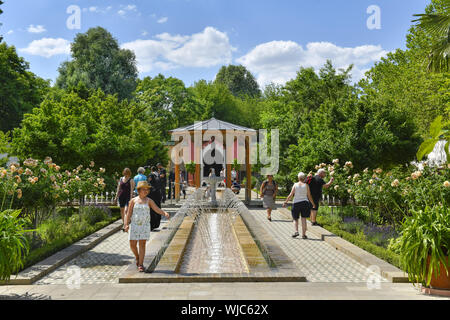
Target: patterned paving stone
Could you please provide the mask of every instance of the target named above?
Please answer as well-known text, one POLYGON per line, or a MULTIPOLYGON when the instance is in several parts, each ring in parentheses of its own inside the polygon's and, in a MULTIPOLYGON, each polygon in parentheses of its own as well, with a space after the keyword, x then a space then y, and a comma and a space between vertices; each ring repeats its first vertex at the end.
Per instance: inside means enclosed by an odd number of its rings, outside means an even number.
MULTIPOLYGON (((308 240, 304 240, 300 237, 295 239, 291 237, 294 231, 293 223, 276 210, 272 212, 272 222, 268 221, 265 209, 250 209, 251 213, 259 223, 261 223, 264 227, 279 244, 284 251, 293 261, 297 265, 299 269, 306 277, 308 281, 315 282, 366 282, 368 278, 367 268, 333 247, 307 231, 308 240)), ((381 277, 380 282, 387 282, 387 280, 381 277)), ((301 233, 301 225, 299 230, 301 233)))
MULTIPOLYGON (((80 275, 80 285, 88 284, 117 283, 119 274, 126 269, 131 262, 134 261, 134 257, 129 246, 128 234, 121 231, 114 234, 102 242, 92 249, 82 254, 35 283, 37 285, 62 284, 73 284, 76 276, 80 275), (81 269, 73 269, 78 267, 81 269)), ((168 222, 161 220, 161 229, 168 222)), ((165 210, 171 214, 172 210, 165 210)))

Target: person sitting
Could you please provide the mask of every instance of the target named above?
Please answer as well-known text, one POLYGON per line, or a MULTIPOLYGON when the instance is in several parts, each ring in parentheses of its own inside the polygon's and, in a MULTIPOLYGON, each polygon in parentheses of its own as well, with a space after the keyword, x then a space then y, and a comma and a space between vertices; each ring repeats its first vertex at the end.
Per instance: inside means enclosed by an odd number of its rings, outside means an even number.
POLYGON ((235 194, 239 194, 241 189, 241 186, 240 185, 236 180, 235 178, 232 184, 231 189, 235 194))

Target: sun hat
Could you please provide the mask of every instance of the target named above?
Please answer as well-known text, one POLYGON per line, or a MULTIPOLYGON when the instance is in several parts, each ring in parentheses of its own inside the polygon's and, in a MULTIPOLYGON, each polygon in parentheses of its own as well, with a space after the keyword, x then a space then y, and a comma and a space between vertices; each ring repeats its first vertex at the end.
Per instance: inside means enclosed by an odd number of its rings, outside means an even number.
POLYGON ((136 189, 138 190, 138 191, 143 188, 150 190, 148 189, 152 188, 148 185, 147 181, 140 181, 140 183, 139 181, 136 189))

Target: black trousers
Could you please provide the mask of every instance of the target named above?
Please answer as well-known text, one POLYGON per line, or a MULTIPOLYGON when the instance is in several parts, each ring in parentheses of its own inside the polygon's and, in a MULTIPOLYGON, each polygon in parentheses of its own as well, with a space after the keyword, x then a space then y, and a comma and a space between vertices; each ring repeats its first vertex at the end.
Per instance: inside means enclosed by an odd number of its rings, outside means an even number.
MULTIPOLYGON (((160 226, 161 216, 152 209, 150 210, 151 222, 150 220, 151 230, 152 230, 159 227, 160 226)), ((161 192, 157 191, 159 192, 153 192, 149 194, 149 198, 153 200, 158 207, 161 208, 161 192)))

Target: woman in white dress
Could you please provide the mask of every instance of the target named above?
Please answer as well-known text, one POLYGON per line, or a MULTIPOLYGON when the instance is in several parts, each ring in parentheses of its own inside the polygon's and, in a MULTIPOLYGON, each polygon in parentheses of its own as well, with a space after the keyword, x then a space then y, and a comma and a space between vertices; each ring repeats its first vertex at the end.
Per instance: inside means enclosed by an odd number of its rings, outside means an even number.
POLYGON ((136 264, 140 273, 145 271, 143 264, 145 255, 146 241, 148 241, 150 237, 150 208, 154 210, 157 213, 169 219, 170 217, 168 213, 160 209, 154 202, 154 201, 147 197, 149 193, 150 187, 146 181, 142 181, 138 183, 137 188, 138 196, 134 198, 130 201, 125 223, 124 230, 129 233, 130 247, 136 259, 136 264), (138 248, 138 242, 139 244, 139 251, 138 248))
POLYGON ((315 203, 310 192, 309 185, 305 183, 306 176, 302 171, 298 175, 299 182, 295 183, 289 195, 283 205, 283 207, 286 207, 288 201, 294 196, 294 201, 291 212, 294 223, 295 233, 291 236, 295 238, 299 236, 298 229, 298 221, 301 214, 302 224, 302 238, 307 240, 306 232, 307 228, 307 224, 306 219, 310 217, 312 207, 315 207, 315 203))

